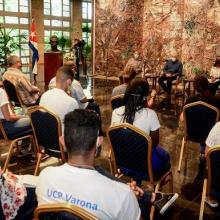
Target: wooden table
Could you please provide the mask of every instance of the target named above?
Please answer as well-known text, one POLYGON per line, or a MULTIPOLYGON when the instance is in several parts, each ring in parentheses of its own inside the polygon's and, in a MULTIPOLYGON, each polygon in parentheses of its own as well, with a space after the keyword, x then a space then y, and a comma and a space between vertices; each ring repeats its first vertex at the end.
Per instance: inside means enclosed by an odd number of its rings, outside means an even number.
POLYGON ((159 74, 155 73, 157 74, 153 73, 148 73, 144 75, 144 76, 146 80, 151 79, 152 81, 152 89, 156 90, 157 88, 157 79, 160 77, 159 74))

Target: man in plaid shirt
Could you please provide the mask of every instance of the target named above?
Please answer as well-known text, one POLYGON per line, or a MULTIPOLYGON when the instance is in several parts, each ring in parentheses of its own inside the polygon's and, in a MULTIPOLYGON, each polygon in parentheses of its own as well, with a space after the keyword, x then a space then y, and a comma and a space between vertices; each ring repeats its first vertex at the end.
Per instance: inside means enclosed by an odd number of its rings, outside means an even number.
POLYGON ((18 91, 22 101, 24 105, 29 105, 36 104, 38 101, 40 95, 39 90, 40 92, 39 88, 31 84, 29 80, 27 78, 26 74, 23 74, 20 69, 21 69, 21 65, 22 66, 20 57, 13 55, 9 57, 7 62, 9 67, 5 73, 4 72, 3 78, 13 83, 16 87, 18 91))

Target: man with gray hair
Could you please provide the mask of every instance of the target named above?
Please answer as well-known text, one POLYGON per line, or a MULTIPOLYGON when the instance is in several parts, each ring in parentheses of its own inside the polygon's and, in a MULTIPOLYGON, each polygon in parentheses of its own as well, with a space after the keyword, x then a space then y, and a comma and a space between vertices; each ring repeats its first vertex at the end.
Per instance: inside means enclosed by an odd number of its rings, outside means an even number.
POLYGON ((8 80, 9 81, 15 85, 18 91, 22 101, 25 105, 32 105, 37 103, 40 96, 39 89, 39 88, 31 84, 29 80, 27 79, 27 75, 21 72, 21 69, 22 65, 20 57, 16 56, 17 55, 13 55, 9 57, 7 61, 9 67, 5 73, 4 72, 3 78, 4 80, 8 80))

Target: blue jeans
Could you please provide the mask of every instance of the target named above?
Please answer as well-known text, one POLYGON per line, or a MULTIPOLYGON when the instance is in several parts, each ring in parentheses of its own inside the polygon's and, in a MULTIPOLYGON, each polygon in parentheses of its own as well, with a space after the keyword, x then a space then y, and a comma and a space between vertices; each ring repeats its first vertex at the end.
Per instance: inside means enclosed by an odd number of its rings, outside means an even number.
POLYGON ((152 166, 153 172, 154 174, 158 173, 156 174, 162 174, 160 175, 164 174, 163 171, 165 167, 169 162, 170 164, 170 157, 168 152, 161 147, 159 146, 155 147, 153 147, 152 152, 152 166))
POLYGON ((5 121, 2 122, 4 128, 7 135, 13 135, 21 133, 30 129, 31 129, 30 119, 29 117, 25 117, 23 118, 22 118, 14 122, 10 121, 3 120, 5 121))

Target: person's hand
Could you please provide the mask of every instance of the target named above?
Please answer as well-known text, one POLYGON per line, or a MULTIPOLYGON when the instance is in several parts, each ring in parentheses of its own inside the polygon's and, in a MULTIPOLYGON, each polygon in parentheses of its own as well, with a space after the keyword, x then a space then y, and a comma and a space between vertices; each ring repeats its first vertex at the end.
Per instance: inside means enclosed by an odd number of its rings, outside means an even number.
POLYGON ((137 198, 139 198, 143 196, 144 192, 141 188, 137 186, 135 181, 133 181, 129 183, 128 184, 135 194, 137 198))
POLYGON ((166 77, 171 77, 173 75, 170 73, 166 73, 166 77))

